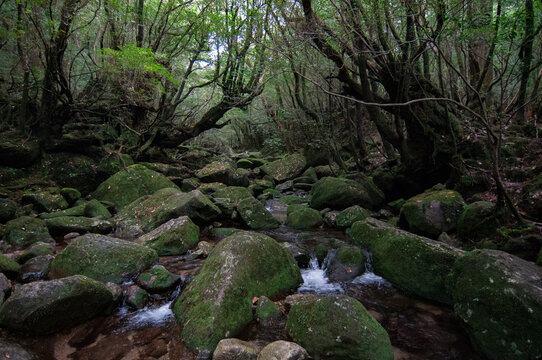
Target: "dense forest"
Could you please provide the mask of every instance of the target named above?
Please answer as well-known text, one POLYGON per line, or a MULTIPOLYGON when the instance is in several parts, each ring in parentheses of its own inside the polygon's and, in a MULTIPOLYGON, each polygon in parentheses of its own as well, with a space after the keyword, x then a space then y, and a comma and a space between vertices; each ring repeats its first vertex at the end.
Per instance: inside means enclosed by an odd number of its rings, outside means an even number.
POLYGON ((379 359, 542 359, 542 2, 535 0, 426 1, 329 0, 0 0, 0 354, 19 359, 196 359, 379 359), (126 326, 131 321, 160 313, 162 322, 126 326), (318 287, 310 282, 318 272, 322 277, 318 287))

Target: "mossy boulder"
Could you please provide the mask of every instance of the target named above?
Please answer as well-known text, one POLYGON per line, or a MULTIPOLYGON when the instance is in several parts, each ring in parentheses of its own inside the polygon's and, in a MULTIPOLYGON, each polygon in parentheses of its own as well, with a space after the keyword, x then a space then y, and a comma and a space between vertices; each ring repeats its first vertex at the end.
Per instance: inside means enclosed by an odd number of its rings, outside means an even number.
POLYGON ((213 161, 198 171, 196 173, 197 178, 201 181, 206 183, 219 182, 230 185, 235 168, 230 162, 226 161, 213 161))
POLYGON ((61 216, 48 219, 45 220, 45 222, 50 234, 54 236, 63 236, 69 233, 76 232, 80 234, 88 233, 107 234, 111 232, 113 228, 113 224, 109 221, 96 218, 91 218, 75 216, 61 216))
POLYGON ((181 255, 185 253, 196 246, 199 240, 199 228, 186 216, 182 216, 175 219, 170 220, 150 232, 139 237, 136 241, 138 243, 149 247, 155 250, 159 256, 174 255, 181 255))
POLYGON ((265 326, 269 324, 271 321, 279 319, 281 317, 282 313, 278 305, 265 296, 261 296, 258 300, 256 311, 255 315, 258 322, 265 326))
POLYGON ((368 210, 363 208, 358 205, 354 205, 341 211, 337 216, 335 220, 335 225, 339 228, 347 228, 351 227, 354 222, 363 220, 371 216, 371 212, 368 210))
POLYGON ((166 291, 171 289, 175 286, 181 281, 181 277, 168 271, 164 266, 160 265, 155 265, 150 269, 140 274, 136 282, 144 289, 152 293, 166 291))
POLYGON ((271 229, 280 226, 280 221, 273 216, 265 207, 262 203, 253 197, 249 197, 242 200, 238 203, 237 209, 240 214, 242 218, 249 227, 253 229, 271 229))
POLYGON ((41 255, 32 258, 24 263, 20 268, 18 278, 17 280, 22 283, 26 283, 39 280, 43 280, 47 277, 53 257, 52 255, 41 255))
POLYGON ((64 199, 65 198, 54 190, 56 189, 51 189, 51 191, 46 191, 34 193, 35 192, 28 192, 24 194, 21 201, 23 205, 32 204, 35 211, 40 212, 50 212, 58 210, 63 210, 68 208, 69 206, 68 202, 64 199))
POLYGON ((149 195, 153 194, 158 190, 165 188, 177 188, 177 186, 163 175, 149 169, 142 165, 137 164, 128 167, 128 171, 122 170, 118 172, 100 184, 93 194, 93 197, 101 201, 108 201, 114 204, 115 208, 118 210, 144 195, 149 195))
POLYGON ((502 251, 485 249, 472 251, 457 259, 450 277, 450 283, 455 312, 461 317, 478 348, 490 359, 537 359, 542 358, 542 299, 542 268, 502 251))
POLYGON ((276 199, 279 201, 288 204, 286 205, 301 204, 306 204, 310 201, 309 200, 308 198, 294 195, 286 195, 276 199))
POLYGON ((105 206, 99 201, 95 199, 92 199, 85 205, 84 210, 84 216, 91 218, 96 218, 107 219, 111 217, 111 213, 109 211, 106 206, 105 206))
POLYGON ((213 201, 221 210, 225 215, 231 215, 236 208, 240 201, 246 198, 252 197, 253 195, 251 191, 248 188, 235 186, 231 186, 223 189, 219 189, 212 195, 213 201))
POLYGON ((205 224, 211 221, 221 214, 220 209, 206 196, 197 190, 185 193, 173 188, 164 188, 149 196, 145 196, 138 199, 122 209, 113 219, 116 226, 115 232, 117 236, 124 238, 133 239, 153 230, 170 220, 183 216, 188 216, 193 222, 205 224))
POLYGON ((253 192, 255 194, 260 194, 266 190, 267 189, 274 188, 275 184, 273 180, 273 179, 268 176, 264 177, 266 178, 260 179, 255 179, 250 181, 249 190, 253 192))
MULTIPOLYGON (((288 211, 287 216, 286 225, 295 228, 299 229, 303 229, 314 228, 322 225, 323 221, 322 217, 319 211, 311 208, 300 205, 299 204, 300 208, 294 211, 288 211)), ((289 209, 294 205, 291 205, 287 208, 289 209)))
POLYGON ((15 218, 17 209, 17 204, 15 201, 8 199, 0 198, 0 223, 5 223, 15 218))
POLYGON ((355 205, 359 205, 370 209, 378 207, 384 200, 384 194, 369 180, 362 184, 353 180, 333 177, 324 177, 317 182, 310 191, 311 200, 310 201, 310 207, 317 209, 323 209, 328 207, 334 209, 343 209, 355 205))
POLYGON ((542 172, 524 186, 521 195, 521 206, 529 215, 534 217, 538 219, 542 219, 542 172))
POLYGON ((466 204, 461 196, 458 192, 451 190, 441 190, 439 191, 429 191, 415 196, 407 200, 401 209, 401 221, 409 231, 425 236, 436 237, 443 232, 450 232, 456 230, 457 222, 466 204))
POLYGON ((294 342, 304 347, 313 358, 325 357, 327 359, 390 360, 394 358, 389 337, 385 330, 370 314, 360 302, 348 296, 339 295, 326 297, 293 305, 290 310, 286 326, 287 332, 294 342))
POLYGON ((495 213, 495 204, 484 201, 479 201, 465 206, 458 219, 457 226, 457 232, 459 236, 465 239, 479 239, 493 235, 500 226, 500 224, 495 213))
POLYGON ((134 164, 133 158, 127 154, 119 154, 115 152, 109 152, 106 156, 102 157, 98 164, 97 171, 99 178, 104 180, 108 178, 118 172, 124 169, 124 166, 128 167, 134 164))
POLYGON ((84 275, 99 281, 106 282, 121 283, 133 280, 140 273, 158 261, 158 256, 154 250, 131 242, 101 235, 89 234, 76 238, 61 252, 56 256, 51 266, 50 277, 60 278, 77 274, 84 275))
POLYGON ((182 327, 182 336, 189 349, 213 350, 221 339, 236 336, 252 319, 252 297, 259 296, 271 297, 294 289, 302 280, 300 272, 293 257, 274 240, 266 235, 253 232, 239 232, 220 241, 210 254, 201 270, 174 305, 175 316, 182 327))
POLYGON ((19 254, 14 257, 14 260, 20 264, 24 263, 30 259, 37 256, 50 255, 54 255, 55 251, 55 246, 51 243, 37 242, 19 254))
POLYGON ((17 275, 20 269, 20 265, 15 261, 11 259, 0 253, 0 273, 2 273, 9 277, 13 277, 17 275))
POLYGON ((147 303, 149 296, 148 292, 136 285, 130 285, 126 291, 125 298, 126 305, 136 310, 143 309, 147 303))
POLYGON ((381 221, 371 218, 354 223, 350 231, 351 242, 366 248, 373 253, 373 261, 374 271, 399 287, 422 297, 450 304, 451 298, 446 287, 446 277, 450 272, 455 261, 462 255, 462 251, 449 245, 423 237, 401 230, 381 221))
POLYGON ((38 216, 43 220, 50 219, 57 217, 74 216, 84 216, 85 204, 83 203, 64 210, 51 212, 52 213, 42 213, 38 216))
POLYGON ((242 232, 243 230, 235 228, 214 228, 212 229, 211 230, 211 234, 219 240, 225 239, 224 238, 239 232, 242 232))
POLYGON ((41 154, 40 147, 37 139, 29 139, 25 136, 21 136, 14 132, 2 132, 0 135, 0 165, 19 168, 23 168, 33 164, 38 160, 41 154))
POLYGON ((292 179, 300 175, 306 167, 306 160, 304 156, 300 153, 296 153, 291 155, 288 155, 282 159, 277 160, 266 164, 261 167, 261 170, 266 174, 272 177, 275 181, 280 182, 287 180, 292 179))
POLYGON ((48 156, 46 160, 51 177, 59 186, 64 187, 75 188, 81 192, 84 195, 88 194, 94 190, 100 182, 96 169, 97 169, 97 163, 89 157, 84 155, 69 153, 58 153, 48 156))
POLYGON ((17 287, 14 292, 7 300, 0 310, 0 325, 6 328, 36 335, 43 335, 53 333, 76 325, 99 315, 112 303, 113 297, 111 293, 104 284, 81 275, 48 281, 37 281, 17 287))
POLYGON ((79 190, 75 189, 76 188, 65 187, 60 190, 60 193, 68 203, 72 207, 81 197, 82 196, 79 190))
POLYGON ((24 216, 7 222, 5 228, 3 239, 6 244, 15 249, 23 249, 37 242, 44 242, 49 243, 54 242, 44 221, 40 219, 28 216, 24 216))
MULTIPOLYGON (((328 277, 331 282, 343 282, 351 280, 365 272, 365 256, 360 248, 351 246, 346 246, 336 250, 335 255, 327 266, 326 272, 328 277)), ((334 249, 329 251, 335 251, 334 249)))

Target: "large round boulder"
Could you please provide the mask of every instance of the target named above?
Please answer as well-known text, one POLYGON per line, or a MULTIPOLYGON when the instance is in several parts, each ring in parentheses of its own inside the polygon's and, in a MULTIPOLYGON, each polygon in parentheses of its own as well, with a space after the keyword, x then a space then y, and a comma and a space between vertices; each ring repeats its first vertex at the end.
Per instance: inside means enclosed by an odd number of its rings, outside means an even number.
POLYGON ((154 250, 131 242, 101 235, 89 234, 74 239, 65 249, 56 256, 51 265, 49 277, 60 278, 77 274, 84 275, 99 281, 106 282, 121 283, 132 280, 140 273, 158 261, 158 256, 154 250))
POLYGON ((376 186, 372 181, 367 178, 363 183, 348 179, 332 177, 324 177, 317 182, 310 191, 311 198, 310 203, 311 208, 320 209, 328 208, 337 209, 343 209, 355 205, 359 205, 368 208, 375 208, 384 202, 384 195, 376 186))
POLYGON ((213 195, 213 202, 220 208, 223 213, 227 215, 231 215, 238 205, 241 200, 248 198, 253 196, 252 192, 247 188, 243 187, 230 186, 223 189, 217 190, 213 195))
POLYGON ((55 236, 63 236, 69 233, 76 232, 80 234, 89 233, 106 234, 110 233, 113 228, 111 221, 95 218, 90 218, 79 216, 60 216, 51 218, 45 220, 46 225, 51 235, 55 236))
POLYGON ((196 246, 199 240, 199 228, 186 216, 182 216, 178 218, 170 220, 150 232, 139 237, 136 241, 138 243, 149 247, 155 250, 159 256, 174 255, 181 255, 185 253, 196 246))
POLYGON ((99 185, 97 189, 93 192, 93 197, 101 201, 107 201, 113 203, 117 210, 139 198, 145 195, 150 195, 163 188, 177 188, 177 186, 163 175, 148 168, 142 165, 137 164, 128 167, 127 170, 122 170, 113 175, 99 185))
POLYGON ((479 239, 493 235, 500 226, 500 224, 495 212, 497 210, 494 203, 483 201, 478 201, 465 206, 458 219, 457 226, 457 231, 458 235, 465 239, 479 239))
POLYGON ((446 287, 446 279, 451 270, 454 263, 461 255, 462 251, 449 245, 410 233, 373 218, 368 219, 354 223, 350 232, 351 239, 356 244, 366 248, 373 253, 373 261, 374 271, 399 287, 422 297, 446 303, 451 303, 451 299, 446 287))
MULTIPOLYGON (((322 217, 319 211, 304 206, 300 206, 299 208, 294 211, 288 211, 287 214, 286 225, 287 225, 293 228, 301 229, 314 228, 322 225, 323 221, 322 217)), ((289 209, 294 205, 292 205, 287 208, 289 209)))
POLYGON ((182 336, 188 348, 212 351, 221 339, 236 336, 252 319, 252 297, 260 296, 272 297, 295 288, 302 280, 300 271, 293 257, 273 239, 265 235, 253 232, 239 232, 220 241, 210 254, 200 272, 175 303, 174 312, 178 321, 183 328, 182 336))
POLYGON ((0 326, 7 328, 37 335, 50 334, 73 326, 90 319, 100 314, 109 307, 113 300, 112 294, 104 284, 80 275, 49 281, 38 281, 17 287, 14 292, 6 301, 0 310, 0 326))
POLYGON ((385 330, 370 314, 360 302, 348 296, 339 295, 326 297, 293 305, 290 310, 286 326, 286 330, 291 338, 305 349, 314 358, 366 360, 374 359, 385 360, 394 358, 389 337, 385 330))
POLYGON ((335 220, 335 224, 338 228, 342 228, 342 229, 351 227, 354 222, 363 220, 371 216, 371 212, 363 208, 358 205, 354 205, 343 210, 338 214, 335 220))
POLYGON ((17 275, 20 270, 20 265, 15 261, 7 257, 1 253, 0 254, 0 273, 2 273, 6 275, 6 276, 13 277, 17 275))
POLYGON ((36 218, 28 216, 24 216, 7 222, 4 233, 3 239, 7 245, 16 249, 23 249, 37 242, 43 242, 50 243, 54 241, 49 233, 45 221, 36 218))
POLYGON ((474 250, 457 259, 450 277, 451 292, 454 302, 454 310, 464 321, 469 332, 477 345, 486 356, 491 359, 542 359, 542 271, 541 267, 504 252, 496 250, 474 250))
POLYGON ((306 160, 304 156, 299 153, 294 153, 296 154, 289 155, 283 158, 266 164, 261 167, 261 170, 266 174, 272 177, 275 181, 280 182, 294 178, 301 175, 306 166, 306 160))

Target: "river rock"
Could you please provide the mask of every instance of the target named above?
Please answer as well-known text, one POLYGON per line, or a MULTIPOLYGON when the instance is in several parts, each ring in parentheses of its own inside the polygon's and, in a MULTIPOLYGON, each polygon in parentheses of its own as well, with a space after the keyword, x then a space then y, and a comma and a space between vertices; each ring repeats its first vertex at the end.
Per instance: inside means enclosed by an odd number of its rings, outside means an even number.
POLYGON ((384 194, 368 179, 362 184, 353 180, 333 177, 324 177, 317 182, 310 191, 311 198, 310 203, 310 207, 321 210, 328 207, 334 209, 344 209, 354 205, 358 205, 372 209, 377 207, 384 202, 384 194))
POLYGON ((436 238, 440 233, 454 231, 457 225, 457 222, 465 204, 464 200, 458 192, 450 190, 441 190, 439 191, 429 191, 415 196, 407 200, 401 209, 401 222, 405 224, 408 230, 417 234, 434 237, 436 238))
MULTIPOLYGON (((314 228, 322 225, 323 221, 322 217, 317 210, 299 205, 300 207, 299 209, 292 211, 287 211, 287 216, 286 225, 298 229, 303 229, 314 228)), ((293 205, 288 206, 288 210, 294 206, 293 205)))
POLYGON ((357 247, 345 246, 338 249, 328 265, 326 271, 327 276, 331 282, 342 282, 349 281, 362 274, 365 270, 365 257, 361 249, 357 247))
POLYGON ((112 302, 112 294, 102 283, 80 275, 49 281, 37 281, 17 287, 14 292, 7 300, 0 310, 0 325, 7 328, 37 335, 49 334, 73 326, 90 319, 102 313, 112 302))
POLYGON ((261 349, 261 347, 253 343, 243 341, 235 338, 221 339, 213 353, 212 360, 256 360, 261 349))
POLYGON ((310 260, 310 252, 307 250, 302 248, 298 245, 293 243, 285 242, 281 242, 280 245, 289 251, 292 256, 293 256, 297 263, 300 268, 307 268, 309 264, 310 260))
POLYGON ((177 188, 177 186, 163 175, 157 172, 151 170, 142 165, 137 164, 127 167, 128 171, 122 170, 118 172, 100 184, 93 194, 93 197, 101 201, 107 201, 113 203, 117 211, 142 196, 154 194, 158 190, 165 188, 177 188))
POLYGON ((213 195, 213 201, 221 210, 225 215, 230 216, 237 207, 240 201, 253 196, 251 191, 244 187, 231 186, 226 188, 217 190, 213 195))
POLYGON ((499 222, 495 214, 495 204, 484 201, 479 201, 465 206, 458 219, 457 226, 457 231, 459 236, 465 239, 479 239, 493 235, 500 226, 499 222))
POLYGON ((304 156, 300 153, 296 153, 291 155, 288 155, 282 159, 277 160, 266 164, 261 167, 261 170, 266 174, 272 177, 275 181, 280 182, 287 180, 292 179, 300 175, 306 167, 306 160, 304 156))
POLYGON ((338 214, 335 220, 335 224, 338 228, 342 228, 342 229, 351 227, 354 222, 363 220, 371 216, 371 212, 363 208, 358 205, 354 205, 345 209, 338 214))
POLYGON ((56 256, 51 265, 50 276, 55 279, 76 274, 84 275, 99 281, 121 283, 132 280, 141 272, 157 262, 158 256, 154 250, 131 242, 97 234, 87 234, 74 239, 65 249, 56 256))
POLYGON ((140 309, 144 308, 149 298, 149 294, 143 289, 136 285, 130 285, 126 291, 125 300, 126 304, 132 308, 136 309, 140 309))
POLYGON ((45 222, 37 218, 26 216, 24 216, 10 221, 6 224, 3 239, 7 245, 15 249, 23 249, 35 243, 39 242, 54 243, 54 241, 49 233, 45 222))
POLYGON ((3 131, 0 135, 0 165, 21 168, 23 168, 33 164, 38 160, 41 154, 39 143, 37 139, 31 138, 30 139, 25 136, 21 136, 14 132, 7 132, 3 131))
POLYGON ((221 214, 220 209, 206 196, 197 190, 185 193, 177 189, 170 188, 166 188, 158 191, 153 195, 140 198, 122 209, 113 219, 116 226, 115 234, 120 237, 131 239, 153 230, 170 220, 183 216, 187 216, 193 221, 197 223, 207 223, 211 221, 221 214))
POLYGON ((199 228, 186 216, 182 216, 175 219, 170 220, 150 232, 139 237, 136 241, 138 243, 149 247, 155 250, 159 256, 176 255, 181 255, 185 253, 189 250, 195 247, 199 239, 199 228))
POLYGON ((40 360, 35 354, 16 343, 0 337, 0 353, 3 359, 20 360, 40 360))
POLYGON ((20 265, 18 263, 11 259, 0 253, 0 273, 2 273, 9 277, 13 277, 17 275, 20 269, 20 265))
POLYGON ((47 191, 32 193, 25 193, 22 198, 21 201, 23 205, 31 204, 34 210, 38 212, 50 212, 58 210, 62 210, 66 209, 70 206, 61 194, 55 192, 53 188, 51 191, 47 191))
POLYGON ((113 228, 113 225, 110 221, 97 218, 91 218, 75 216, 63 216, 47 219, 45 221, 46 225, 50 233, 54 236, 63 236, 69 233, 76 232, 82 234, 89 233, 106 234, 111 232, 113 228))
POLYGON ((462 251, 449 245, 401 230, 381 221, 372 218, 354 223, 351 228, 350 235, 353 242, 366 248, 373 253, 373 261, 374 271, 399 287, 420 296, 445 303, 452 304, 451 298, 446 287, 446 277, 450 272, 455 261, 462 255, 462 251))
POLYGON ((280 226, 280 221, 274 217, 272 215, 265 207, 262 203, 253 197, 249 197, 244 199, 239 202, 237 209, 241 217, 250 228, 255 229, 271 229, 280 226))
POLYGON ((144 289, 152 293, 166 291, 171 289, 177 285, 181 281, 181 277, 168 271, 164 266, 160 265, 155 265, 150 269, 140 274, 136 282, 144 289))
POLYGON ((309 358, 307 351, 302 347, 295 343, 290 342, 282 340, 280 340, 271 343, 264 347, 259 354, 257 360, 304 360, 309 358))
POLYGON ((293 257, 274 240, 266 235, 253 232, 239 232, 219 242, 210 254, 199 273, 175 303, 174 312, 177 319, 183 328, 182 336, 189 349, 213 350, 221 339, 236 336, 252 319, 252 298, 256 296, 274 296, 279 293, 289 291, 296 287, 302 280, 300 272, 293 257))
POLYGON ((3 198, 0 198, 0 223, 4 224, 5 223, 13 219, 16 215, 17 207, 17 203, 12 200, 3 198))
POLYGON ((25 283, 45 279, 49 273, 50 265, 53 259, 53 255, 40 255, 42 256, 37 256, 25 262, 20 268, 18 279, 20 282, 25 283))
POLYGON ((289 313, 286 328, 289 335, 294 341, 306 349, 313 358, 325 357, 329 359, 354 359, 358 360, 365 359, 393 360, 393 354, 391 344, 387 333, 382 327, 370 314, 359 301, 343 295, 320 298, 314 301, 292 306, 289 313))
POLYGON ((469 332, 477 345, 489 359, 537 359, 542 358, 542 299, 542 268, 538 266, 502 251, 485 249, 471 251, 457 259, 450 277, 451 291, 454 302, 454 310, 464 321, 469 332))
POLYGON ((111 214, 107 208, 99 201, 95 199, 93 199, 88 202, 84 208, 84 216, 91 218, 95 218, 95 217, 103 219, 107 219, 111 217, 111 214))
POLYGON ((258 322, 264 326, 267 326, 271 322, 280 318, 282 313, 278 305, 265 296, 261 296, 258 300, 256 308, 256 318, 258 322))
POLYGON ((54 244, 50 243, 38 242, 33 245, 14 257, 14 260, 20 264, 24 263, 30 259, 37 256, 50 255, 54 255, 55 251, 55 247, 54 244))
POLYGON ((319 298, 317 295, 310 293, 300 293, 296 294, 293 294, 286 297, 284 302, 287 312, 295 305, 302 304, 306 304, 311 303, 319 298))
POLYGON ((51 212, 52 213, 42 213, 38 216, 43 220, 50 219, 58 217, 73 216, 84 216, 84 214, 85 204, 79 204, 75 206, 64 210, 51 212))

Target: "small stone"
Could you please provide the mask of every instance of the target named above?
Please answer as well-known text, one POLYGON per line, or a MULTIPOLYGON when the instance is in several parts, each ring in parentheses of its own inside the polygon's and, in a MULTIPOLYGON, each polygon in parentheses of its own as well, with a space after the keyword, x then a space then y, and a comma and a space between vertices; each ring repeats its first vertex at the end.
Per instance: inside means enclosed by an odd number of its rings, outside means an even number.
POLYGON ((224 339, 219 342, 213 354, 213 360, 256 360, 261 349, 258 345, 248 342, 243 341, 235 338, 227 338, 229 339, 224 339))
POLYGON ((148 293, 137 285, 131 285, 126 291, 126 304, 131 307, 135 309, 142 309, 146 305, 148 298, 148 293))

